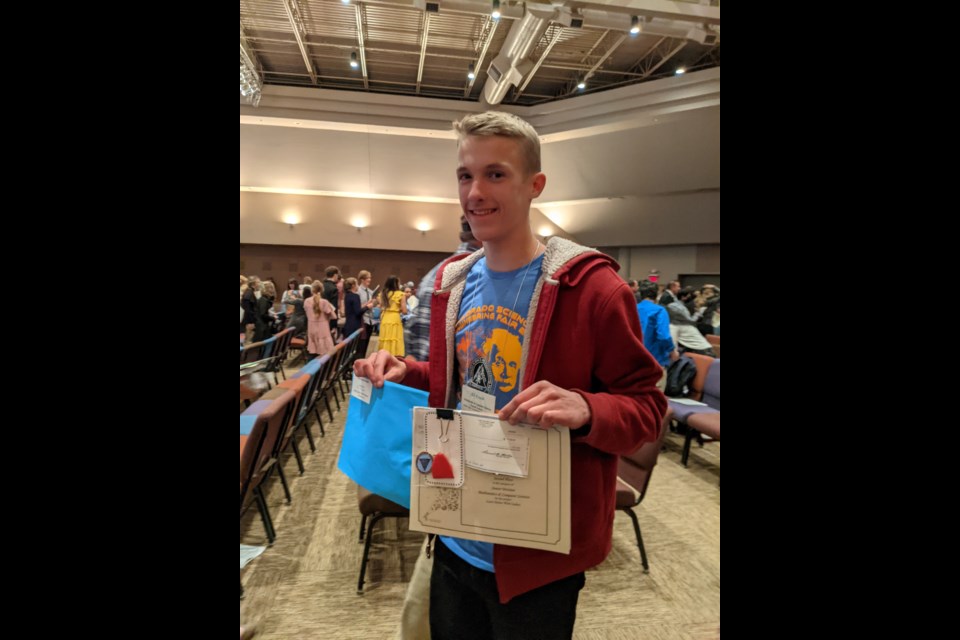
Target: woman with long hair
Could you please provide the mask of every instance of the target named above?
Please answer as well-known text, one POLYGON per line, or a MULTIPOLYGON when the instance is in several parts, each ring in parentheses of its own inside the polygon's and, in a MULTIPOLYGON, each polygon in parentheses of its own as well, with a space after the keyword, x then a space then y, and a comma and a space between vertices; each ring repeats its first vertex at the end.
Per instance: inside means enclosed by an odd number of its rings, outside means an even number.
POLYGON ((300 298, 300 291, 298 281, 292 277, 288 282, 287 287, 281 299, 281 303, 285 305, 292 305, 295 298, 300 298))
POLYGON ((397 276, 391 275, 387 279, 381 292, 381 306, 383 310, 381 317, 380 336, 380 349, 387 349, 393 356, 401 357, 405 355, 405 350, 402 321, 400 316, 407 313, 406 301, 397 276))
POLYGON ((330 320, 336 319, 336 312, 333 306, 319 294, 323 287, 322 282, 317 281, 312 284, 313 294, 310 299, 305 301, 304 306, 308 321, 307 334, 308 341, 307 350, 311 358, 319 355, 323 355, 334 349, 334 343, 330 328, 330 320))

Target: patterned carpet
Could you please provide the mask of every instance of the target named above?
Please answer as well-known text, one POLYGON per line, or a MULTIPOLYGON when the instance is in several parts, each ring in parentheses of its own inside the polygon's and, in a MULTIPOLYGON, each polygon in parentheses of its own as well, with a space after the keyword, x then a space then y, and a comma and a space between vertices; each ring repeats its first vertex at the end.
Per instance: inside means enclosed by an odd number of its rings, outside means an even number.
MULTIPOLYGON (((287 506, 275 475, 267 497, 277 532, 277 541, 240 573, 246 596, 240 602, 240 621, 258 625, 257 639, 388 639, 396 632, 406 586, 424 534, 406 531, 406 520, 386 519, 376 526, 363 595, 355 593, 363 547, 357 540, 361 517, 357 508, 356 485, 336 468, 346 409, 346 403, 330 426, 324 413, 325 438, 320 438, 316 422, 311 423, 318 451, 311 455, 304 437, 300 446, 305 458, 306 473, 300 477, 292 455, 285 458, 284 469, 292 484, 293 503, 287 506)), ((632 525, 627 514, 617 512, 612 551, 603 564, 587 572, 587 583, 580 597, 574 637, 578 640, 700 640, 720 638, 720 442, 693 448, 688 469, 680 466, 681 436, 669 434, 644 501, 637 510, 650 564, 650 574, 643 575, 632 525)), ((265 534, 255 507, 241 519, 241 543, 266 546, 265 534)))

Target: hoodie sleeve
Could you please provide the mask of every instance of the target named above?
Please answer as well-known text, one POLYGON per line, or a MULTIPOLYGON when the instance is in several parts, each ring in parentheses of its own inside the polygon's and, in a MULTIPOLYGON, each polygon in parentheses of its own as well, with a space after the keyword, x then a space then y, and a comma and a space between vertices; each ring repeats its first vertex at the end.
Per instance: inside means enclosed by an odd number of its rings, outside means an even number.
POLYGON ((589 331, 598 339, 593 365, 594 391, 571 389, 583 397, 590 407, 592 418, 589 424, 572 432, 573 442, 581 442, 602 451, 613 454, 625 454, 633 452, 643 444, 657 439, 668 404, 666 398, 656 386, 662 375, 662 368, 643 346, 638 316, 632 294, 626 283, 622 283, 608 296, 595 315, 596 325, 589 331))
POLYGON ((429 362, 419 362, 411 359, 403 358, 408 370, 402 382, 403 385, 416 388, 423 390, 429 390, 429 362))

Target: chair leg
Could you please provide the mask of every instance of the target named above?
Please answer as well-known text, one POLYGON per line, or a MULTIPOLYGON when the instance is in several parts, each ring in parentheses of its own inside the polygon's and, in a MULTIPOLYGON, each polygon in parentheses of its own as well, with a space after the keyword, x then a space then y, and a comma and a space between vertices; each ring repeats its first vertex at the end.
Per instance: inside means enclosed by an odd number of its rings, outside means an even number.
POLYGON ((278 459, 275 465, 277 469, 285 495, 286 501, 287 504, 291 504, 292 500, 291 494, 289 488, 283 469, 278 456, 278 459))
POLYGON ((688 467, 687 466, 691 444, 693 439, 697 433, 693 428, 688 427, 687 432, 685 436, 685 441, 683 450, 682 455, 682 463, 684 467, 688 467))
MULTIPOLYGON (((314 408, 321 434, 321 437, 325 437, 325 432, 322 423, 322 418, 318 408, 314 403, 314 408)), ((329 411, 329 403, 327 403, 328 409, 329 411)), ((325 401, 326 403, 326 398, 325 401)), ((331 420, 332 422, 332 417, 331 420)))
POLYGON ((363 515, 359 532, 359 537, 358 541, 361 542, 364 540, 364 533, 367 519, 367 515, 363 515))
POLYGON ((362 594, 366 567, 368 561, 368 557, 372 536, 372 531, 376 523, 385 516, 378 513, 371 519, 368 525, 362 560, 360 573, 357 590, 357 594, 362 594))
POLYGON ((308 423, 308 417, 305 416, 303 422, 301 423, 306 434, 311 451, 315 453, 316 449, 315 443, 308 423))
POLYGON ((255 498, 268 540, 268 546, 272 545, 276 537, 271 517, 261 490, 259 487, 254 489, 255 498))
POLYGON ((295 430, 290 439, 288 447, 292 447, 295 458, 297 462, 300 475, 303 475, 304 471, 305 471, 301 455, 299 451, 298 443, 296 437, 296 433, 295 430))
POLYGON ((633 510, 628 508, 629 509, 623 509, 630 517, 633 523, 641 558, 644 573, 649 573, 649 566, 647 558, 637 517, 633 510))
MULTIPOLYGON (((333 418, 332 409, 330 404, 329 399, 325 392, 323 397, 327 408, 328 413, 331 423, 333 422, 333 418)), ((338 410, 339 412, 339 405, 338 410)), ((322 430, 322 425, 321 428, 322 430)))

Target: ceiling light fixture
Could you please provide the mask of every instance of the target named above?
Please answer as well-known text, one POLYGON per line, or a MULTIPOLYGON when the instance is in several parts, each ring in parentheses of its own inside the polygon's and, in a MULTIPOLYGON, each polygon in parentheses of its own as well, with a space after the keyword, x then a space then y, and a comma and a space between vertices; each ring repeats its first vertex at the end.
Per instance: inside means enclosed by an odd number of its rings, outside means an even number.
POLYGON ((354 52, 351 52, 350 59, 350 66, 355 69, 359 66, 357 54, 354 50, 354 52))
POLYGON ((640 33, 639 17, 634 14, 631 18, 631 24, 630 33, 635 35, 640 33))
POLYGON ((685 73, 685 69, 684 67, 680 67, 676 69, 675 74, 676 75, 681 75, 685 73))
POLYGON ((468 72, 467 77, 472 80, 475 79, 475 67, 474 63, 470 63, 468 67, 468 72))
POLYGON ((584 90, 586 87, 586 82, 585 78, 581 78, 577 84, 577 88, 580 90, 584 90))
POLYGON ((495 20, 499 20, 501 16, 500 7, 500 0, 492 0, 492 10, 491 17, 495 20))

